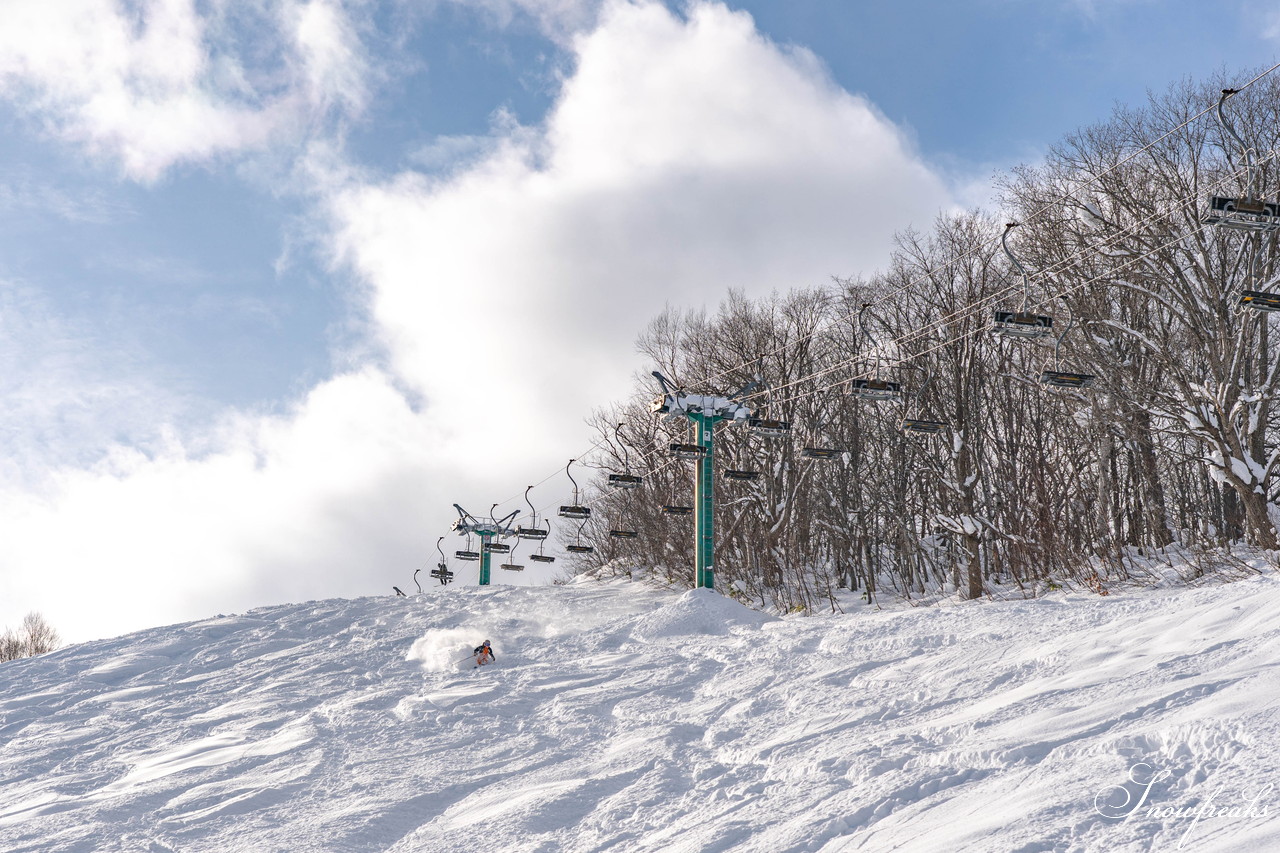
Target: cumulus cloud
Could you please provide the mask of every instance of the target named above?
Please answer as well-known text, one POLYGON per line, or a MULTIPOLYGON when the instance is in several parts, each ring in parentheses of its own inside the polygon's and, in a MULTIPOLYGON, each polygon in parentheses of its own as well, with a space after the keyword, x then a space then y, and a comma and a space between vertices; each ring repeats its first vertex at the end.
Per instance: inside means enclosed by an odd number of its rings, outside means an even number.
POLYGON ((658 3, 613 3, 605 6, 598 27, 573 39, 574 67, 546 121, 501 135, 482 157, 444 178, 408 171, 382 183, 347 179, 329 200, 339 258, 367 282, 370 314, 398 377, 427 396, 437 417, 461 425, 472 450, 500 463, 581 442, 583 415, 626 391, 636 365, 630 343, 645 322, 666 304, 715 304, 730 286, 758 294, 872 268, 886 261, 894 230, 930 220, 949 200, 942 180, 918 160, 901 133, 864 99, 837 88, 811 53, 772 44, 757 32, 750 17, 713 3, 694 3, 683 18, 658 3))
POLYGON ((0 6, 0 96, 14 101, 44 124, 54 136, 83 147, 93 155, 115 161, 131 179, 152 182, 176 164, 204 162, 238 152, 261 149, 301 135, 330 110, 359 111, 365 102, 364 62, 352 20, 341 4, 330 0, 279 0, 262 4, 200 4, 193 0, 58 0, 12 0, 0 6), (259 44, 263 36, 274 37, 274 61, 264 63, 243 44, 259 44))
POLYGON ((63 468, 38 490, 0 490, 0 511, 6 519, 6 545, 0 560, 0 624, 15 622, 27 608, 41 610, 67 637, 86 638, 268 602, 371 593, 371 577, 388 579, 377 591, 390 593, 391 576, 402 585, 422 558, 423 534, 415 520, 424 516, 441 449, 439 440, 378 372, 364 369, 320 384, 288 412, 275 416, 243 414, 225 417, 214 432, 189 445, 177 435, 146 453, 120 446, 92 468, 63 468))

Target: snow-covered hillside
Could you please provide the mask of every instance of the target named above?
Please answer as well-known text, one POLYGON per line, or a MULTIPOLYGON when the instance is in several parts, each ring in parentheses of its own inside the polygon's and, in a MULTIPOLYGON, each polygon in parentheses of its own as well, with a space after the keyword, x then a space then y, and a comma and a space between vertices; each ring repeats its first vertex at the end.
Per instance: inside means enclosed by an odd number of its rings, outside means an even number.
POLYGON ((0 666, 0 848, 9 851, 661 851, 1280 851, 1275 779, 1280 751, 1280 581, 1269 575, 1226 586, 942 607, 775 621, 707 591, 678 594, 628 584, 440 589, 411 599, 380 598, 286 606, 139 633, 0 666), (456 667, 471 645, 492 639, 498 664, 476 671, 456 667))

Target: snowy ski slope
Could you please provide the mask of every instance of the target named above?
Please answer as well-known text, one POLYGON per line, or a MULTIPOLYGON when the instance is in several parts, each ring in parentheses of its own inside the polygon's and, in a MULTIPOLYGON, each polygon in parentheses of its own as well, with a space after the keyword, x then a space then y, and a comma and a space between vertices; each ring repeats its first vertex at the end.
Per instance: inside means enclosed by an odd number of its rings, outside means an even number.
POLYGON ((0 666, 0 849, 7 851, 485 851, 1017 851, 1280 851, 1276 791, 1280 687, 1280 580, 1267 574, 1232 585, 887 611, 777 621, 706 591, 678 594, 627 583, 442 589, 417 597, 311 602, 157 629, 0 666), (498 664, 474 672, 455 663, 486 637, 494 642, 498 664))

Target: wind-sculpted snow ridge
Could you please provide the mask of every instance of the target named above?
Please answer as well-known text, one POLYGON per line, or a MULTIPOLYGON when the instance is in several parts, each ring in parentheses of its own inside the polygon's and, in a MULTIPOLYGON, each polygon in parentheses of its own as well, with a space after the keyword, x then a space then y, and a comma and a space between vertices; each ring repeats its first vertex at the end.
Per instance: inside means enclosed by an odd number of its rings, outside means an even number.
POLYGON ((627 851, 1220 851, 1280 851, 1275 782, 1280 745, 1275 704, 1280 694, 1280 581, 1269 574, 1231 585, 829 616, 771 619, 707 591, 677 594, 626 583, 444 589, 416 597, 314 602, 159 629, 0 666, 0 849, 8 851, 450 851, 627 851), (467 652, 484 638, 493 640, 497 664, 472 671, 467 652))

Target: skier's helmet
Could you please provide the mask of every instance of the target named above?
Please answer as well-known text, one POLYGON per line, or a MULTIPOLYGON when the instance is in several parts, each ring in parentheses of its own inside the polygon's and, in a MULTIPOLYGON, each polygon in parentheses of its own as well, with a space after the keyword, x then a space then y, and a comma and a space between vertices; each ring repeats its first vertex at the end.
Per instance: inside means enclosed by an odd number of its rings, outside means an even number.
POLYGON ((486 639, 486 640, 483 641, 482 646, 486 647, 490 646, 490 641, 486 639))

